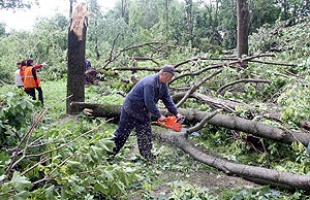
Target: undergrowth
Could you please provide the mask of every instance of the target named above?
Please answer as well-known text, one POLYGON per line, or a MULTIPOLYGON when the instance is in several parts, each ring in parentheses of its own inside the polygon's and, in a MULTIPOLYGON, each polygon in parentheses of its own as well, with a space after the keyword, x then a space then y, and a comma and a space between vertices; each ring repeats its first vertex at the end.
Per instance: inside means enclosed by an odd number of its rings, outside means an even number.
MULTIPOLYGON (((0 189, 4 197, 12 197, 9 191, 14 189, 20 192, 21 197, 30 196, 34 199, 64 199, 68 198, 83 199, 213 199, 306 199, 302 191, 297 191, 293 193, 280 192, 267 186, 254 185, 246 188, 244 182, 232 186, 226 184, 232 182, 227 179, 219 179, 227 176, 223 173, 196 161, 188 155, 179 150, 154 142, 154 153, 158 158, 156 163, 150 163, 141 158, 138 151, 135 147, 137 142, 134 133, 129 139, 125 146, 115 158, 111 158, 105 153, 113 147, 112 137, 117 124, 107 123, 101 118, 90 118, 81 114, 75 117, 67 117, 65 113, 65 105, 66 83, 63 79, 56 82, 43 82, 43 89, 45 100, 45 106, 49 109, 33 133, 33 138, 40 138, 48 144, 33 148, 29 152, 33 154, 52 150, 66 144, 65 148, 61 148, 47 155, 51 160, 44 165, 41 164, 30 173, 23 176, 19 173, 12 176, 16 178, 15 182, 9 177, 2 177, 1 181, 8 180, 7 184, 0 189), (46 175, 53 177, 53 181, 40 184, 34 187, 33 182, 42 179, 46 175), (216 180, 220 180, 221 186, 215 186, 216 180), (202 176, 210 177, 202 180, 202 176), (16 184, 23 184, 17 188, 16 184)), ((269 141, 256 141, 261 144, 261 149, 254 149, 245 141, 247 135, 240 133, 238 138, 226 129, 206 125, 200 132, 200 137, 191 137, 200 147, 212 154, 237 162, 299 173, 309 173, 309 158, 304 148, 296 142, 290 146, 269 141)), ((124 98, 115 90, 111 90, 104 85, 86 87, 86 101, 92 103, 100 103, 121 104, 124 98)), ((11 85, 1 87, 1 94, 20 94, 19 98, 26 99, 33 107, 32 112, 38 113, 44 109, 11 85)), ((26 159, 18 165, 22 171, 28 170, 41 159, 26 159)), ((9 162, 10 151, 1 151, 1 175, 9 162)), ((187 101, 184 107, 200 108, 198 104, 192 101, 187 101)), ((25 123, 20 134, 24 135, 30 123, 25 123)), ((204 110, 208 110, 211 108, 205 105, 204 110)), ((20 111, 25 108, 14 107, 20 111)), ((253 97, 258 93, 252 93, 253 97)), ((8 136, 13 138, 14 134, 8 136)), ((281 83, 278 87, 283 87, 281 83)))

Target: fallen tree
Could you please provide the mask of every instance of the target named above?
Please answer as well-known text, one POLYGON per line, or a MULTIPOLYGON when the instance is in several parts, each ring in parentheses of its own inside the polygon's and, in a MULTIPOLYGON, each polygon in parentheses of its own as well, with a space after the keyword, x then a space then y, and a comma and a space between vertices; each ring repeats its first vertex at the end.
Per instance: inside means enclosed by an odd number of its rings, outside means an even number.
MULTIPOLYGON (((166 129, 157 128, 153 130, 154 139, 180 149, 192 156, 195 159, 203 163, 216 168, 222 171, 228 175, 235 175, 259 184, 266 184, 280 189, 289 190, 299 190, 310 191, 310 176, 285 172, 259 167, 245 165, 232 162, 203 152, 187 138, 188 133, 171 131, 166 129)), ((200 111, 180 109, 179 111, 186 117, 186 120, 193 121, 193 120, 202 121, 207 118, 208 119, 207 123, 214 125, 242 131, 271 139, 281 142, 290 143, 295 141, 299 141, 304 144, 308 144, 310 137, 310 135, 303 133, 296 133, 286 132, 280 129, 267 125, 261 123, 243 119, 239 117, 228 116, 214 112, 212 113, 200 111)), ((117 105, 106 105, 92 104, 81 102, 72 102, 75 106, 79 106, 87 110, 87 114, 99 117, 119 117, 121 106, 117 105)), ((162 110, 163 114, 167 114, 165 110, 162 110)))
MULTIPOLYGON (((293 142, 299 142, 306 146, 307 146, 310 140, 310 134, 299 132, 292 132, 284 128, 282 129, 278 128, 255 121, 245 119, 235 116, 230 116, 221 114, 217 114, 207 122, 212 125, 227 128, 233 130, 241 131, 250 134, 260 137, 274 140, 283 143, 290 144, 293 142)), ((110 118, 115 117, 119 117, 120 113, 121 107, 120 105, 112 105, 106 104, 102 105, 98 104, 93 104, 81 102, 72 102, 72 105, 77 106, 88 109, 88 114, 97 117, 106 117, 110 118)), ((209 112, 202 111, 191 109, 179 109, 179 112, 185 115, 186 121, 193 122, 193 121, 200 122, 206 116, 210 114, 209 112)), ((164 108, 160 111, 165 115, 169 114, 164 108)))
POLYGON ((165 129, 161 131, 157 129, 153 131, 153 135, 158 141, 166 143, 175 147, 179 148, 190 155, 196 160, 208 165, 216 168, 220 170, 229 175, 236 175, 243 178, 260 184, 269 185, 280 189, 289 190, 303 190, 309 193, 310 189, 310 175, 303 175, 269 169, 260 167, 251 166, 235 163, 229 161, 218 157, 209 155, 201 151, 187 139, 186 135, 183 133, 168 131, 165 129))

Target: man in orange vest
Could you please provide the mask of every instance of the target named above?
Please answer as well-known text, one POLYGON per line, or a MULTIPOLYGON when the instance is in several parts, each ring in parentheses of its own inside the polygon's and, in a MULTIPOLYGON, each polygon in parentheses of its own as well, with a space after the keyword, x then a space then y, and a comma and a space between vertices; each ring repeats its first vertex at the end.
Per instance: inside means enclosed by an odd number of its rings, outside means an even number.
POLYGON ((33 61, 34 60, 30 59, 28 60, 27 61, 27 66, 24 70, 24 78, 23 76, 24 82, 24 89, 27 94, 31 96, 33 100, 36 100, 36 97, 35 90, 37 90, 39 94, 38 95, 39 100, 41 101, 42 105, 44 105, 43 96, 43 92, 41 86, 40 80, 35 67, 33 67, 33 61))
MULTIPOLYGON (((27 60, 23 60, 21 63, 20 74, 22 81, 24 81, 24 73, 25 69, 27 66, 27 60)), ((36 69, 38 69, 42 67, 47 65, 45 62, 44 63, 36 65, 37 66, 32 66, 36 69)))

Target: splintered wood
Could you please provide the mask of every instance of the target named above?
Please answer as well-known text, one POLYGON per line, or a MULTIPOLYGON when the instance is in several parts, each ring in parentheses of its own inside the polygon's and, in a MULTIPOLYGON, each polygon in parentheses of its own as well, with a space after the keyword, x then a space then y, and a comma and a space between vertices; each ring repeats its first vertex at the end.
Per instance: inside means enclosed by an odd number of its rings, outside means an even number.
POLYGON ((71 32, 72 30, 77 37, 80 42, 83 38, 83 31, 84 25, 87 26, 87 21, 89 14, 87 10, 87 6, 82 4, 78 4, 75 8, 75 9, 72 15, 72 20, 70 30, 71 32))

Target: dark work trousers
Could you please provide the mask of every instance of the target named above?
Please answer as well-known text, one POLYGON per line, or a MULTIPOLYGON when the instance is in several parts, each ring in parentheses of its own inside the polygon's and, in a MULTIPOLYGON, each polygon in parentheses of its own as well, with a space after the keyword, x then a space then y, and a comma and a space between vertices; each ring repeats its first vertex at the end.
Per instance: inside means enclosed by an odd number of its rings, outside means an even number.
POLYGON ((43 106, 44 104, 43 96, 43 92, 41 88, 42 87, 38 87, 38 88, 29 88, 25 89, 25 92, 32 97, 33 100, 37 100, 36 99, 35 89, 38 91, 38 98, 41 102, 43 106))
POLYGON ((135 118, 130 115, 122 108, 122 110, 120 118, 119 125, 117 129, 114 133, 115 137, 114 139, 116 147, 112 150, 114 150, 113 154, 117 154, 124 145, 128 138, 133 128, 137 128, 135 130, 137 137, 138 145, 140 154, 146 159, 153 161, 155 159, 153 154, 151 152, 152 146, 152 140, 151 123, 150 125, 151 120, 148 116, 144 121, 139 120, 135 118))

